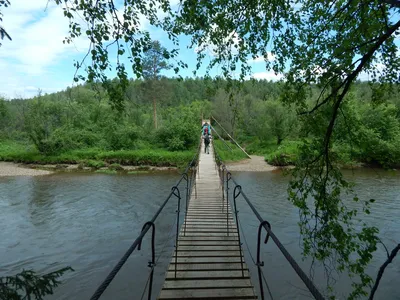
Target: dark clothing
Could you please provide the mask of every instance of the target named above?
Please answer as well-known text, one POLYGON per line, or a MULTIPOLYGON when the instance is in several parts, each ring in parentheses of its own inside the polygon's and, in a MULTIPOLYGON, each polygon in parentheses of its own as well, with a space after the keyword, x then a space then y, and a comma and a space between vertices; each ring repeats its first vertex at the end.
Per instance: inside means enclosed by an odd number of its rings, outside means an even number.
POLYGON ((206 135, 204 139, 205 147, 205 153, 209 153, 209 152, 208 148, 210 143, 210 139, 209 135, 206 135))

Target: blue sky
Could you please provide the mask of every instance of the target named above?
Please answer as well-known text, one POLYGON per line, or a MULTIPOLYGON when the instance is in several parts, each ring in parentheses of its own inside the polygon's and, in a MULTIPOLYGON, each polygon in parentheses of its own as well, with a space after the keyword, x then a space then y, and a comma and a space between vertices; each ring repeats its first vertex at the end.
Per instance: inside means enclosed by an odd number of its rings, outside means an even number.
MULTIPOLYGON (((74 44, 63 44, 64 39, 68 32, 68 21, 63 15, 63 10, 50 2, 46 10, 47 0, 12 0, 10 7, 3 9, 4 16, 2 25, 11 36, 13 41, 3 40, 0 49, 0 72, 2 79, 0 86, 0 96, 8 99, 20 97, 27 98, 36 95, 40 89, 45 93, 49 93, 62 90, 73 85, 73 78, 75 71, 72 63, 76 60, 80 61, 88 50, 89 44, 85 37, 75 40, 74 44)), ((190 67, 179 74, 184 77, 193 77, 193 71, 197 62, 195 49, 187 49, 186 46, 190 44, 189 36, 182 36, 180 40, 180 54, 178 58, 186 62, 190 67)), ((250 62, 253 73, 252 77, 257 79, 278 80, 283 76, 266 70, 263 58, 258 58, 250 62)), ((141 29, 148 30, 153 38, 160 41, 163 46, 171 47, 172 43, 162 31, 152 28, 146 19, 140 17, 141 29)), ((204 76, 207 60, 197 74, 199 76, 204 76)), ((212 76, 221 74, 221 68, 216 68, 211 72, 212 76)), ((175 76, 174 72, 170 70, 163 73, 167 76, 175 76)), ((368 75, 360 74, 359 79, 368 81, 368 75)), ((376 69, 384 69, 383 65, 377 64, 376 69)), ((210 58, 212 57, 212 48, 208 51, 210 58)), ((170 0, 173 5, 178 0, 170 0)), ((115 73, 110 73, 109 77, 114 77, 115 73)), ((271 61, 275 58, 271 56, 271 61)))
MULTIPOLYGON (((73 66, 74 60, 81 60, 88 48, 88 42, 83 38, 75 41, 74 45, 66 45, 62 42, 68 31, 68 21, 63 15, 62 8, 50 4, 46 10, 47 0, 13 0, 10 7, 3 9, 4 16, 2 25, 12 37, 12 41, 3 40, 0 49, 0 72, 2 76, 2 82, 0 86, 0 95, 9 99, 19 97, 27 98, 36 95, 40 88, 45 94, 61 90, 73 84, 73 77, 75 70, 73 66)), ((186 49, 185 45, 189 45, 190 37, 182 37, 180 58, 189 64, 189 68, 179 73, 184 77, 188 76, 192 77, 196 62, 196 54, 194 49, 186 49)), ((276 80, 280 77, 271 72, 265 72, 265 65, 261 59, 252 63, 255 78, 262 79, 276 80)), ((170 43, 167 38, 162 32, 151 27, 146 20, 142 19, 142 28, 148 30, 153 38, 158 40, 167 47, 170 43)), ((212 75, 216 75, 221 72, 218 68, 212 71, 212 75)), ((174 76, 173 70, 164 73, 168 76, 174 76)), ((204 75, 204 67, 198 72, 198 76, 204 75)))

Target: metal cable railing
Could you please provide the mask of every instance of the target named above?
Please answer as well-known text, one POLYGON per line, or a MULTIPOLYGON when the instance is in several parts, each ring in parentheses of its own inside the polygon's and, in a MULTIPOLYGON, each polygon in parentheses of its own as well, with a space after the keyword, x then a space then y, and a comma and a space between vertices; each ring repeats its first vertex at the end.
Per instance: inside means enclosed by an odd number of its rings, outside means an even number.
MULTIPOLYGON (((158 217, 171 198, 175 196, 178 200, 176 212, 177 216, 176 225, 175 254, 177 258, 178 245, 180 209, 181 203, 181 195, 179 186, 184 180, 186 183, 186 197, 185 219, 186 219, 188 203, 192 189, 194 180, 192 179, 196 177, 199 152, 200 148, 196 153, 177 182, 172 188, 169 194, 157 211, 151 220, 145 223, 139 235, 132 244, 94 293, 90 299, 95 300, 99 299, 117 274, 133 252, 133 251, 141 249, 142 240, 150 229, 152 229, 151 248, 152 258, 148 265, 151 269, 149 283, 148 299, 151 299, 155 260, 155 230, 156 232, 155 222, 158 217)), ((176 268, 177 264, 175 262, 175 277, 177 272, 176 268)), ((184 233, 186 230, 186 221, 184 227, 184 233)), ((199 149, 201 145, 201 140, 198 147, 199 149)))
MULTIPOLYGON (((215 160, 219 168, 219 174, 223 191, 223 195, 226 199, 226 205, 228 205, 229 199, 229 183, 231 182, 234 184, 233 199, 234 212, 236 221, 237 231, 239 238, 239 244, 240 242, 240 234, 238 220, 238 213, 236 201, 239 196, 242 196, 259 221, 257 244, 257 260, 256 264, 258 272, 259 282, 260 287, 261 299, 264 300, 264 295, 262 278, 263 276, 262 271, 262 267, 264 264, 260 257, 261 245, 261 234, 263 227, 266 231, 268 233, 264 242, 266 244, 270 237, 306 286, 315 299, 319 300, 323 300, 325 299, 309 277, 305 273, 279 240, 272 230, 269 222, 263 219, 250 200, 243 191, 241 186, 236 182, 231 173, 224 164, 214 148, 214 152, 215 160)), ((227 227, 228 225, 228 209, 227 211, 227 227)))

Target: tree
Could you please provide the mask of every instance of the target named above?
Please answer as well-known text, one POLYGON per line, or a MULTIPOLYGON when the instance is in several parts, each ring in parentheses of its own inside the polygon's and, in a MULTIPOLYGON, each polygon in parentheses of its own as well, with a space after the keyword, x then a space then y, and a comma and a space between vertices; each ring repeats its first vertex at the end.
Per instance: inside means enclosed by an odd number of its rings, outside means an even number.
POLYGON ((53 294, 53 289, 60 284, 59 278, 68 271, 74 271, 69 266, 50 273, 42 275, 40 275, 30 270, 25 270, 14 276, 0 277, 0 300, 15 300, 32 299, 32 297, 37 300, 43 300, 44 296, 53 294))
POLYGON ((266 111, 265 113, 267 126, 267 130, 270 134, 276 138, 277 145, 280 145, 285 138, 291 133, 294 128, 295 124, 295 116, 291 110, 286 109, 280 102, 276 101, 266 101, 266 111))
POLYGON ((160 74, 162 70, 167 70, 171 68, 167 61, 169 55, 166 48, 162 47, 159 41, 152 41, 149 49, 144 52, 145 55, 142 62, 143 73, 143 77, 147 82, 149 87, 146 91, 151 94, 153 105, 153 112, 154 126, 157 130, 157 95, 160 93, 157 89, 157 82, 161 78, 160 74))
MULTIPOLYGON (((328 1, 312 0, 252 1, 238 0, 182 1, 178 9, 172 8, 169 2, 164 0, 125 0, 123 6, 117 8, 113 0, 83 1, 70 2, 59 0, 53 0, 63 7, 65 15, 70 21, 70 33, 67 42, 85 33, 91 42, 89 53, 94 64, 87 68, 88 80, 101 79, 116 107, 122 109, 123 92, 127 85, 127 73, 123 64, 118 60, 115 68, 121 83, 117 86, 107 85, 105 71, 111 68, 107 50, 113 45, 118 57, 127 53, 134 73, 140 77, 142 73, 142 54, 151 44, 149 34, 139 29, 138 14, 142 14, 155 26, 162 28, 175 45, 179 44, 178 35, 183 33, 191 36, 191 45, 198 48, 198 68, 200 68, 209 46, 212 46, 213 56, 207 70, 219 64, 230 85, 234 83, 232 74, 240 67, 240 80, 252 73, 247 60, 263 57, 268 71, 286 73, 282 101, 294 105, 303 118, 303 132, 308 133, 302 148, 301 162, 296 168, 289 192, 289 199, 299 208, 301 219, 300 225, 304 246, 304 254, 324 263, 334 260, 338 270, 347 270, 350 274, 359 276, 359 281, 354 283, 354 290, 350 296, 355 297, 368 294, 366 287, 372 286, 372 278, 365 273, 365 269, 370 261, 378 243, 377 230, 366 225, 359 231, 353 223, 354 210, 348 209, 340 198, 344 191, 351 191, 349 183, 344 180, 336 164, 332 149, 338 115, 351 87, 362 72, 368 73, 375 82, 399 84, 400 58, 397 54, 398 48, 394 42, 400 32, 400 21, 396 18, 400 5, 397 0, 360 0, 328 1), (310 84, 316 84, 321 92, 312 104, 306 102, 311 93, 310 84), (86 32, 75 19, 82 17, 90 25, 86 32), (274 54, 275 60, 269 60, 270 54, 274 54)), ((385 84, 375 86, 373 93, 378 96, 385 84)), ((169 51, 170 57, 177 57, 178 50, 169 51)), ((178 67, 185 67, 186 63, 178 62, 178 67)), ((79 70, 83 62, 75 64, 79 70)), ((363 211, 369 212, 367 204, 363 211)), ((76 80, 87 78, 81 75, 76 80)))
MULTIPOLYGON (((0 28, 0 39, 2 39, 2 41, 5 37, 9 39, 10 40, 12 40, 10 35, 7 32, 1 25, 0 28)), ((3 7, 1 6, 8 7, 10 4, 9 0, 1 0, 0 3, 0 9, 3 7)), ((3 14, 0 10, 0 23, 2 20, 3 14)), ((0 45, 1 47, 1 42, 0 45)))

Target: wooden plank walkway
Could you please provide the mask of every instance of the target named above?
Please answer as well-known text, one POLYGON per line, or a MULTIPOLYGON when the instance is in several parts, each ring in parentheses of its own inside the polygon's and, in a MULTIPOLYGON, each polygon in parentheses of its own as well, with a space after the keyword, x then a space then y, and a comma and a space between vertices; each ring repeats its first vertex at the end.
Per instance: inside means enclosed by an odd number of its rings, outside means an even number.
POLYGON ((209 154, 204 154, 204 144, 203 142, 199 160, 199 169, 196 179, 197 199, 193 188, 186 220, 186 232, 184 232, 185 225, 182 225, 179 235, 177 257, 177 264, 175 264, 175 250, 168 270, 163 287, 158 299, 257 299, 243 255, 238 242, 237 230, 230 207, 223 202, 221 186, 211 144, 209 154), (177 271, 175 276, 175 266, 177 271), (227 221, 229 226, 227 229, 227 221))

